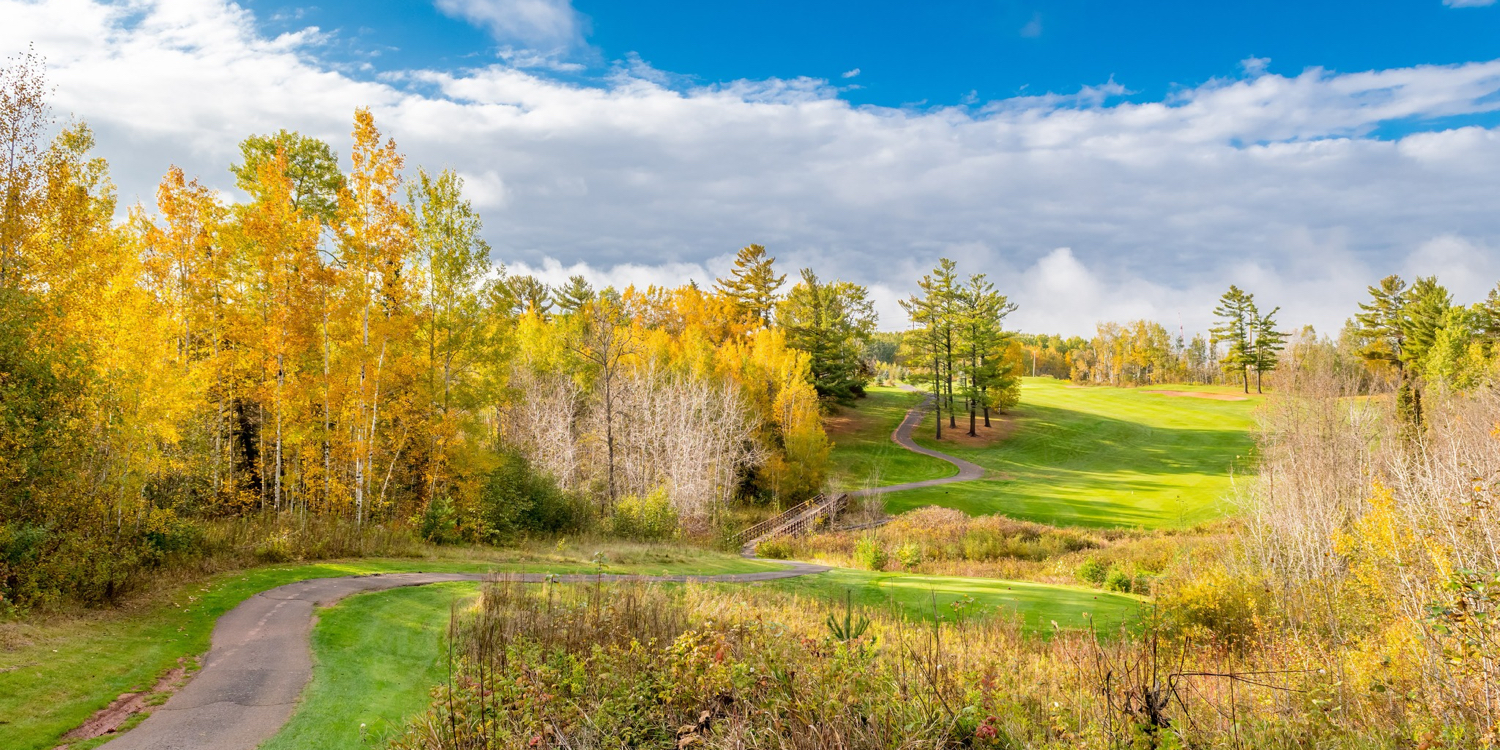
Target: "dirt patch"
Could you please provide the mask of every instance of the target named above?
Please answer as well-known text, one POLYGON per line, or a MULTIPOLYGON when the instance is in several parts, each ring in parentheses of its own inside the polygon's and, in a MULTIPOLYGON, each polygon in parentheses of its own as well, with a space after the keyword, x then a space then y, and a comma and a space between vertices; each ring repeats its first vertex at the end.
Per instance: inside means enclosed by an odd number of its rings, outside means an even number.
POLYGON ((1222 401, 1244 401, 1249 400, 1247 396, 1232 394, 1208 392, 1180 391, 1168 390, 1147 390, 1142 392, 1172 397, 1182 397, 1199 398, 1222 401))
POLYGON ((991 415, 991 427, 984 427, 982 416, 976 417, 976 436, 968 435, 968 414, 958 414, 958 426, 950 429, 947 416, 943 416, 943 438, 938 442, 942 445, 951 445, 969 448, 981 448, 993 446, 1007 439, 1015 432, 1017 425, 1013 415, 991 415))
POLYGON ((850 407, 840 407, 837 413, 825 415, 823 419, 825 432, 830 438, 872 432, 874 426, 881 420, 880 415, 850 407))
MULTIPOLYGON (((105 708, 97 712, 83 724, 64 735, 62 739, 66 741, 88 740, 112 733, 133 716, 150 706, 158 705, 184 682, 187 670, 183 660, 179 660, 179 666, 168 671, 149 691, 123 694, 105 708)), ((66 745, 62 745, 58 750, 65 750, 66 745)))

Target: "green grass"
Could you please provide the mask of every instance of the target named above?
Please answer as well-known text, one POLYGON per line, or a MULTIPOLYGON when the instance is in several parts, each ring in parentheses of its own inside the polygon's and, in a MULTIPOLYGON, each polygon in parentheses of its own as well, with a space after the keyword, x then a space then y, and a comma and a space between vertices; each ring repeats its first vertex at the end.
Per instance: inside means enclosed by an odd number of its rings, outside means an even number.
POLYGON ((830 454, 829 478, 834 490, 845 491, 947 477, 957 473, 957 468, 946 462, 902 449, 891 441, 891 434, 899 426, 908 410, 921 402, 923 395, 894 388, 872 386, 867 389, 868 396, 858 401, 854 407, 845 407, 830 419, 834 447, 830 454))
POLYGON ((452 572, 523 571, 551 573, 593 572, 596 568, 588 561, 596 548, 603 550, 607 562, 603 572, 656 574, 752 572, 777 568, 772 564, 694 549, 613 543, 591 545, 581 543, 554 549, 513 552, 486 550, 481 553, 494 559, 475 562, 449 559, 407 560, 369 560, 271 566, 228 573, 165 590, 124 609, 49 620, 37 624, 11 623, 3 632, 6 648, 0 651, 0 746, 8 750, 40 750, 53 747, 57 739, 125 692, 148 689, 181 659, 205 654, 217 618, 256 592, 304 579, 384 572, 452 572))
POLYGON ((311 641, 315 663, 314 676, 290 722, 276 736, 261 746, 261 750, 335 749, 375 746, 402 727, 404 719, 427 708, 430 689, 445 680, 444 647, 451 604, 477 594, 477 583, 455 583, 389 590, 352 596, 331 607, 320 610, 311 641))
POLYGON ((883 573, 837 568, 820 575, 777 581, 766 585, 804 596, 825 600, 835 605, 844 603, 846 592, 852 592, 854 603, 860 606, 896 610, 913 617, 932 619, 935 599, 938 613, 945 618, 953 617, 951 604, 965 596, 973 597, 980 613, 1022 618, 1025 628, 1034 632, 1050 630, 1053 621, 1065 629, 1086 628, 1090 624, 1084 613, 1092 616, 1095 626, 1103 630, 1113 630, 1123 623, 1135 620, 1143 601, 1135 597, 1085 588, 989 579, 883 573))
MULTIPOLYGON (((1225 514, 1224 500, 1231 488, 1231 473, 1251 468, 1253 410, 1259 398, 1240 401, 1165 396, 1141 389, 1099 387, 1075 388, 1048 378, 1025 378, 1021 404, 1008 419, 1014 420, 1014 432, 989 447, 968 447, 932 440, 933 422, 930 416, 917 434, 918 443, 960 457, 992 470, 985 480, 906 491, 885 496, 887 510, 897 512, 927 505, 948 506, 974 515, 994 513, 1055 525, 1152 528, 1190 526, 1225 514)), ((1236 394, 1235 388, 1164 385, 1153 389, 1236 394)))

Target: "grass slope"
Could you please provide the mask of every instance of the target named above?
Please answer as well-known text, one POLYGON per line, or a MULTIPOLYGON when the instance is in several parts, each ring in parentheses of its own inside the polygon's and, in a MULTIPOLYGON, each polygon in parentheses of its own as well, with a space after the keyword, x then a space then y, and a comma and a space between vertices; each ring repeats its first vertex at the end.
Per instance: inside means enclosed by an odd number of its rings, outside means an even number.
POLYGON ((311 641, 315 662, 314 676, 294 716, 280 733, 261 746, 261 750, 295 750, 305 748, 333 750, 379 746, 386 737, 401 729, 404 719, 427 708, 430 688, 445 679, 444 647, 451 604, 477 594, 477 583, 452 583, 353 595, 334 606, 320 610, 311 641))
POLYGON ((829 417, 826 422, 834 447, 830 454, 829 480, 834 490, 845 491, 947 477, 957 473, 956 467, 938 459, 908 451, 893 443, 890 436, 903 420, 907 411, 921 402, 924 395, 893 388, 871 386, 867 397, 829 417))
MULTIPOLYGON (((129 608, 36 624, 10 624, 3 633, 5 648, 0 650, 0 748, 7 750, 40 750, 53 747, 58 739, 123 693, 149 688, 181 659, 206 653, 216 619, 255 593, 299 580, 381 572, 458 572, 521 571, 555 573, 596 571, 589 562, 593 546, 562 550, 487 553, 495 559, 477 562, 449 560, 368 560, 301 565, 282 565, 228 573, 163 591, 129 608)), ((605 573, 706 573, 751 572, 776 568, 774 564, 697 550, 611 543, 602 548, 608 561, 605 573)))
MULTIPOLYGON (((1080 388, 1047 378, 1025 378, 1021 405, 1005 419, 1014 421, 1012 435, 988 447, 968 447, 949 440, 933 441, 933 420, 929 416, 916 436, 919 444, 964 458, 993 471, 987 479, 886 495, 886 507, 891 513, 934 504, 978 515, 992 513, 1057 525, 1146 527, 1151 528, 1193 525, 1224 513, 1220 501, 1229 492, 1231 471, 1247 468, 1253 444, 1251 412, 1259 399, 1232 401, 1164 395, 1144 389, 1098 387, 1080 388)), ((1163 385, 1155 389, 1239 395, 1233 388, 1163 385)))
POLYGON ((989 579, 882 573, 836 568, 822 575, 778 581, 768 585, 800 595, 826 600, 836 607, 844 602, 846 592, 852 592, 854 604, 875 608, 895 608, 912 617, 931 620, 935 604, 941 617, 952 618, 952 604, 967 595, 974 599, 979 612, 1021 618, 1027 630, 1044 632, 1050 630, 1052 622, 1069 629, 1089 627, 1088 613, 1101 630, 1113 629, 1137 616, 1141 603, 1139 598, 1085 588, 989 579))
MULTIPOLYGON (((452 603, 476 594, 477 584, 457 583, 375 592, 349 597, 333 607, 320 610, 312 641, 315 663, 313 679, 290 723, 261 750, 302 748, 351 749, 379 745, 403 720, 427 707, 431 688, 444 680, 444 635, 452 603)), ((841 606, 848 590, 859 607, 896 609, 916 619, 931 620, 935 607, 944 619, 955 616, 951 604, 969 595, 976 604, 965 616, 1020 617, 1026 630, 1049 632, 1054 621, 1062 628, 1086 628, 1091 622, 1104 633, 1137 618, 1141 599, 1083 588, 984 579, 877 573, 837 568, 823 574, 766 584, 789 593, 841 606)))

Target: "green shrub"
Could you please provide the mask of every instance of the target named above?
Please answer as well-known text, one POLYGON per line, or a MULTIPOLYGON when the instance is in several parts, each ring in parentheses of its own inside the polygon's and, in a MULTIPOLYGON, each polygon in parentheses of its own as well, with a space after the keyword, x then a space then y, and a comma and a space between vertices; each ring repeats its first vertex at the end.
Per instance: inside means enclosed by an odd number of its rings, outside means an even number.
POLYGON ((629 496, 620 501, 616 507, 612 524, 614 533, 622 537, 640 540, 660 540, 675 537, 679 529, 679 517, 664 486, 643 497, 629 496))
POLYGON ((419 532, 422 538, 435 544, 452 544, 461 541, 458 514, 450 500, 445 496, 438 496, 430 500, 420 519, 419 532))
POLYGON ((1091 585, 1098 586, 1104 583, 1108 573, 1106 566, 1096 558, 1089 558, 1077 567, 1075 574, 1080 581, 1091 585))
POLYGON ((854 552, 854 562, 856 567, 873 571, 880 571, 884 569, 887 562, 887 555, 885 550, 878 540, 873 536, 864 536, 856 544, 854 552))
POLYGON ((915 542, 909 541, 903 543, 897 547, 895 554, 897 559, 904 569, 909 571, 915 568, 923 562, 924 557, 921 545, 915 542))
POLYGON ((1107 590, 1122 593, 1130 593, 1132 589, 1132 577, 1125 571, 1118 568, 1111 568, 1108 572, 1103 583, 1103 588, 1107 590))
POLYGON ((784 537, 760 542, 755 548, 755 552, 758 557, 773 559, 788 559, 793 555, 791 544, 784 537))
POLYGON ((284 530, 265 537, 255 546, 254 553, 257 558, 266 563, 282 563, 294 559, 293 545, 289 532, 284 530))
POLYGON ((480 492, 480 512, 488 541, 495 542, 526 532, 556 533, 574 531, 584 527, 589 512, 582 499, 561 489, 551 477, 535 470, 527 459, 517 452, 505 451, 500 454, 498 464, 487 476, 480 492))

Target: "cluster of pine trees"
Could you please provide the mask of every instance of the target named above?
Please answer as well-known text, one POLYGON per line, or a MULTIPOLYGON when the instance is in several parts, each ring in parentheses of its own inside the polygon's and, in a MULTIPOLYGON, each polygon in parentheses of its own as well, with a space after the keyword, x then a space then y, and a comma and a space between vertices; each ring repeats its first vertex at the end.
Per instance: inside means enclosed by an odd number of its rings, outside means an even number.
POLYGON ((876 322, 865 288, 804 272, 787 293, 763 247, 749 246, 716 288, 593 289, 580 277, 556 289, 491 263, 481 224, 454 172, 408 171, 395 142, 381 134, 369 110, 356 111, 346 169, 331 144, 287 131, 247 138, 232 172, 247 200, 235 203, 174 167, 160 183, 154 212, 137 205, 118 218, 116 196, 86 124, 66 124, 56 136, 39 61, 27 57, 0 72, 0 537, 0 593, 16 599, 22 578, 65 592, 112 592, 120 577, 191 545, 213 518, 338 519, 353 526, 412 525, 433 538, 483 540, 518 531, 602 523, 648 499, 689 528, 706 529, 725 504, 740 498, 792 502, 820 490, 829 447, 819 415, 824 402, 859 395, 870 375, 860 356, 876 322))
POLYGON ((961 409, 968 413, 968 435, 975 435, 980 414, 986 427, 990 426, 991 410, 1003 411, 1019 402, 1021 366, 1019 346, 1004 328, 1004 318, 1017 308, 982 274, 971 275, 966 281, 960 280, 956 263, 944 257, 936 268, 919 281, 920 292, 901 302, 913 326, 900 340, 910 380, 931 385, 936 411, 936 435, 941 440, 943 416, 946 412, 950 429, 957 429, 957 412, 961 409))

